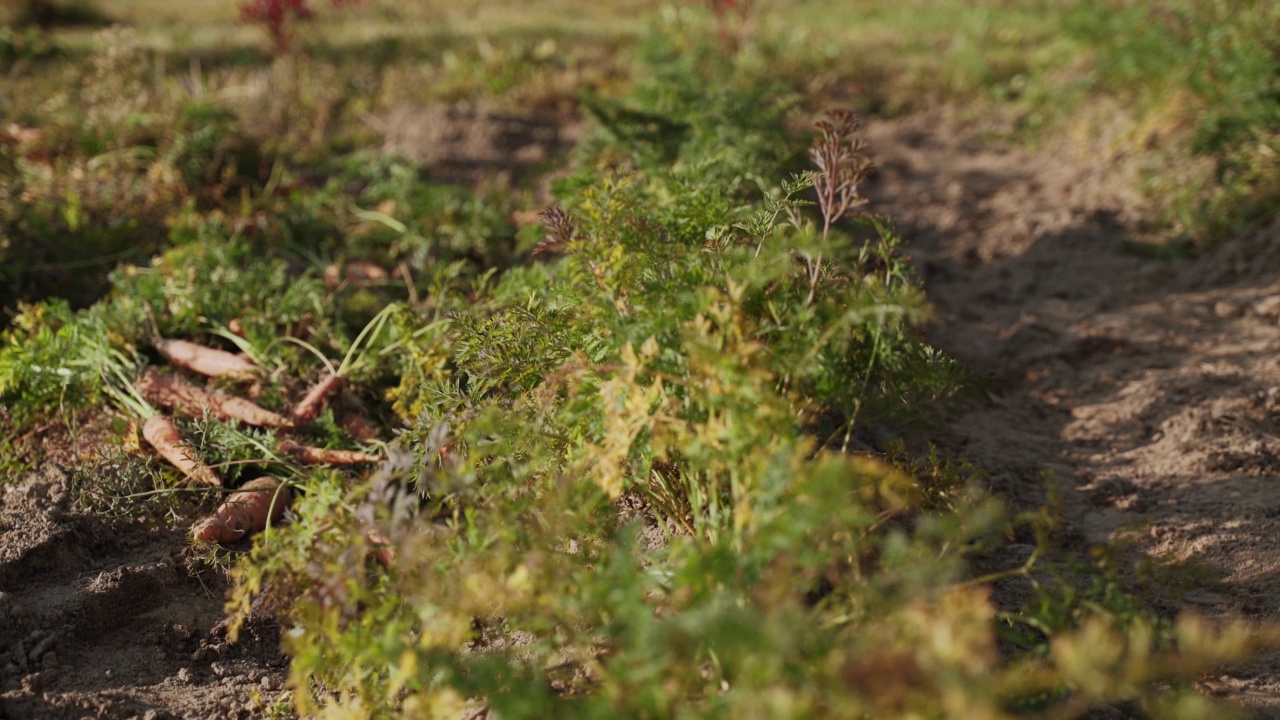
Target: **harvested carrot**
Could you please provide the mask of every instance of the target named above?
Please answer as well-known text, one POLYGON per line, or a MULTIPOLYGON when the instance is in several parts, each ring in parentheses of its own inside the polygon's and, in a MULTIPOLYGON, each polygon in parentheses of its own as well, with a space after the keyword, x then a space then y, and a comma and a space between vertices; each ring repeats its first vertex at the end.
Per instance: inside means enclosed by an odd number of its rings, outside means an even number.
POLYGON ((36 142, 40 139, 43 133, 40 129, 23 128, 12 122, 8 127, 0 131, 0 144, 6 144, 10 143, 19 145, 36 142))
POLYGON ((170 363, 209 377, 250 378, 261 372, 261 368, 243 356, 183 340, 163 339, 155 341, 156 348, 170 363))
POLYGON ((250 425, 269 427, 290 427, 292 422, 288 418, 263 408, 248 400, 219 391, 209 392, 175 376, 160 372, 151 367, 134 384, 148 401, 170 408, 178 409, 188 414, 199 416, 207 410, 218 418, 239 420, 250 425))
POLYGON ((382 267, 372 262, 363 260, 353 260, 347 262, 342 267, 335 263, 326 267, 323 274, 326 285, 331 288, 335 288, 344 283, 350 286, 359 288, 386 281, 389 276, 388 272, 382 267))
POLYGON ((352 410, 347 410, 340 413, 337 418, 338 425, 352 437, 363 442, 367 442, 379 439, 380 435, 378 427, 370 420, 358 411, 352 410))
POLYGON ((379 462, 381 458, 375 455, 358 451, 330 449, 309 446, 305 446, 290 440, 283 440, 277 447, 279 452, 303 463, 316 464, 350 465, 379 462))
POLYGON ((301 319, 291 324, 284 326, 281 331, 281 335, 302 339, 310 336, 314 319, 309 316, 306 316, 301 319))
POLYGON ((222 487, 222 481, 212 468, 199 459, 194 448, 182 439, 179 429, 171 418, 157 414, 147 419, 142 428, 143 437, 163 457, 180 470, 189 478, 199 483, 216 487, 222 487))
POLYGON ((319 414, 324 403, 343 386, 343 378, 337 374, 331 374, 312 387, 308 392, 293 408, 290 415, 292 422, 296 425, 303 425, 312 421, 319 414))
POLYGON ((374 547, 373 555, 378 562, 385 568, 390 568, 394 563, 396 559, 396 551, 390 539, 376 527, 366 532, 366 540, 374 547))
POLYGON ((228 496, 213 515, 204 519, 193 528, 193 534, 198 540, 222 543, 234 542, 263 529, 269 524, 278 520, 291 501, 291 491, 275 477, 265 476, 250 481, 228 496))

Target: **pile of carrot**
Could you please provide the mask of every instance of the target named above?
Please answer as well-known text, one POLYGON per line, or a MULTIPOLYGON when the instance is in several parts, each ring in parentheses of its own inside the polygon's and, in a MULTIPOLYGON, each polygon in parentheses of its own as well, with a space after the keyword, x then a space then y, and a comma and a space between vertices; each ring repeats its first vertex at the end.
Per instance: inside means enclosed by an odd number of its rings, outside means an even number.
MULTIPOLYGON (((235 420, 250 425, 289 431, 312 422, 344 383, 340 374, 332 373, 317 383, 293 406, 287 416, 268 410, 249 400, 225 392, 206 390, 175 374, 149 368, 133 384, 144 399, 154 405, 199 418, 207 413, 224 420, 235 420)), ((272 476, 251 480, 229 495, 215 513, 196 524, 192 533, 199 540, 223 543, 238 541, 278 520, 291 501, 290 489, 272 476)), ((262 369, 244 356, 182 340, 162 339, 155 343, 157 350, 173 365, 210 378, 254 379, 263 376, 262 369)), ((221 488, 224 484, 212 467, 200 460, 194 447, 183 439, 176 423, 168 415, 154 414, 145 421, 141 435, 158 453, 197 484, 221 488)), ((276 447, 281 454, 304 463, 349 465, 376 462, 381 458, 367 453, 311 447, 286 439, 276 447)), ((342 425, 352 427, 352 434, 365 441, 376 436, 371 424, 359 415, 347 415, 342 425)))

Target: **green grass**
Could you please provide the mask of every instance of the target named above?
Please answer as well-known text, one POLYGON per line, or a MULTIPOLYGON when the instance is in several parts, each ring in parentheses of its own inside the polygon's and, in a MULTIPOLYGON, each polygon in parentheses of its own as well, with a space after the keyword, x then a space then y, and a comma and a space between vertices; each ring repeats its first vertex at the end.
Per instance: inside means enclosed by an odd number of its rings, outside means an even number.
POLYGON ((1038 144, 1055 139, 1070 127, 1074 137, 1111 136, 1110 146, 1086 139, 1081 151, 1105 155, 1121 169, 1135 167, 1150 201, 1149 220, 1157 232, 1210 244, 1274 217, 1280 202, 1280 181, 1274 169, 1280 134, 1280 12, 1275 4, 1259 0, 1176 0, 1160 3, 1095 0, 1027 0, 1019 2, 882 2, 870 0, 840 7, 814 2, 769 3, 760 23, 795 46, 804 74, 811 89, 881 112, 907 112, 958 102, 975 121, 993 115, 1010 120, 1014 139, 1038 144))
MULTIPOLYGON (((770 72, 804 86, 809 96, 828 96, 878 112, 907 112, 946 103, 963 103, 972 118, 996 115, 1012 119, 1016 138, 1037 143, 1074 126, 1076 138, 1107 134, 1110 145, 1089 141, 1081 151, 1106 155, 1143 178, 1153 229, 1208 244, 1272 217, 1280 192, 1273 161, 1280 131, 1276 36, 1280 21, 1274 4, 1258 0, 1177 0, 1156 4, 1117 0, 925 1, 840 3, 782 0, 761 4, 753 23, 770 72)), ((367 58, 379 72, 403 73, 413 88, 434 85, 452 98, 485 92, 539 95, 575 95, 555 79, 566 66, 597 79, 626 71, 628 52, 659 10, 669 18, 694 12, 683 4, 552 2, 403 3, 386 0, 343 11, 326 10, 305 34, 319 57, 367 58)), ((205 1, 177 11, 153 1, 114 2, 112 15, 135 26, 141 46, 175 58, 202 57, 210 62, 262 64, 265 45, 259 31, 237 23, 233 3, 205 1)), ((58 35, 66 52, 85 53, 97 45, 91 30, 68 29, 58 35)))

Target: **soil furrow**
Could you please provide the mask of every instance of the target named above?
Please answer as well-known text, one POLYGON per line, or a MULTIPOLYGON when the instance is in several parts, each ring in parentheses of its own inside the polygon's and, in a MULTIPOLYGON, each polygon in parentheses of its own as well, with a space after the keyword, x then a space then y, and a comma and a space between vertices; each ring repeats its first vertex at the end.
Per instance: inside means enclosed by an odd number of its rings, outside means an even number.
MULTIPOLYGON (((1036 502, 1041 473, 1051 472, 1066 490, 1067 514, 1082 545, 1122 540, 1181 569, 1167 587, 1152 588, 1157 609, 1172 613, 1189 609, 1212 616, 1280 620, 1280 369, 1279 225, 1253 232, 1194 259, 1175 259, 1129 232, 1142 208, 1109 183, 1106 165, 1062 149, 1035 154, 987 143, 935 116, 879 122, 871 126, 871 151, 882 167, 870 189, 874 210, 893 216, 938 313, 929 331, 933 342, 968 365, 982 378, 988 397, 964 407, 943 432, 941 440, 990 473, 996 488, 1019 502, 1036 502)), ((1260 717, 1280 717, 1280 661, 1268 657, 1205 681, 1205 688, 1254 708, 1260 717)))

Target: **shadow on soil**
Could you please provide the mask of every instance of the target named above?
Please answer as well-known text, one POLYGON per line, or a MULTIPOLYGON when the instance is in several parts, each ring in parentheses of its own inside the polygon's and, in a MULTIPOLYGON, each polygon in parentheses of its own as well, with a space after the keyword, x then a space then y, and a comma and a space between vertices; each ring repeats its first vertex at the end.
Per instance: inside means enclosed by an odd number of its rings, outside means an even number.
MULTIPOLYGON (((928 333, 935 344, 964 362, 981 377, 987 398, 961 406, 936 440, 989 472, 995 488, 1023 507, 1043 502, 1043 474, 1055 476, 1064 489, 1072 531, 1065 541, 1085 547, 1116 540, 1169 564, 1164 586, 1141 589, 1156 610, 1172 615, 1186 610, 1216 616, 1280 620, 1280 429, 1280 225, 1275 224, 1193 259, 1167 260, 1128 232, 1125 220, 1139 213, 1102 189, 1106 170, 979 144, 970 133, 951 131, 932 117, 873 123, 870 150, 882 168, 868 189, 873 209, 893 216, 939 313, 928 333)), ((1240 701, 1268 718, 1280 712, 1280 661, 1267 657, 1205 684, 1208 690, 1240 701)))

